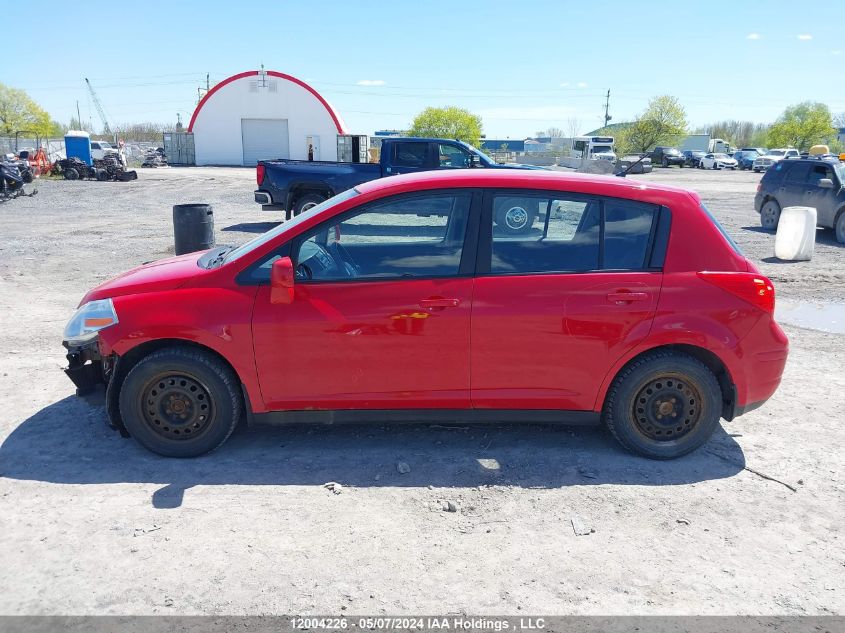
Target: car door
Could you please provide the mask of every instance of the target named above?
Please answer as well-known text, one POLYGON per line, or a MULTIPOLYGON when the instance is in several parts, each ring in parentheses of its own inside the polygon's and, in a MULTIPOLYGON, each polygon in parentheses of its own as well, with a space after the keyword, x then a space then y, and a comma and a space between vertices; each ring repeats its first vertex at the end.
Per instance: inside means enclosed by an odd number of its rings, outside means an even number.
POLYGON ((663 275, 652 259, 658 217, 669 212, 644 203, 559 192, 494 191, 485 195, 471 331, 471 388, 473 407, 483 409, 547 409, 592 410, 600 384, 612 364, 647 334, 653 321, 663 275), (540 205, 541 216, 529 232, 514 236, 491 224, 491 211, 499 197, 511 199, 523 196, 525 206, 540 205))
MULTIPOLYGON (((468 190, 448 192, 441 191, 407 194, 359 207, 321 224, 291 241, 289 250, 297 275, 292 303, 285 305, 272 304, 268 285, 263 285, 257 293, 253 321, 255 357, 262 394, 268 410, 469 408, 469 342, 474 260, 480 195, 468 190)), ((287 251, 281 250, 256 265, 262 271, 287 251)))
POLYGON ((782 209, 791 206, 801 206, 805 204, 805 192, 807 189, 807 181, 809 174, 810 166, 807 162, 801 161, 801 162, 790 159, 783 159, 772 167, 784 172, 780 185, 777 190, 776 197, 782 209))
POLYGON ((471 167, 471 163, 472 155, 467 151, 456 144, 442 143, 435 144, 437 149, 438 169, 459 169, 471 167))
POLYGON ((435 169, 436 165, 432 143, 425 141, 410 141, 398 141, 390 143, 390 158, 389 165, 386 169, 388 175, 405 174, 435 169))
POLYGON ((714 154, 707 153, 701 160, 701 165, 706 169, 712 168, 715 161, 714 154))
POLYGON ((833 227, 836 195, 839 189, 838 182, 831 166, 823 162, 809 167, 802 205, 817 208, 817 221, 820 226, 833 227), (819 184, 822 179, 830 179, 834 187, 823 187, 819 184))

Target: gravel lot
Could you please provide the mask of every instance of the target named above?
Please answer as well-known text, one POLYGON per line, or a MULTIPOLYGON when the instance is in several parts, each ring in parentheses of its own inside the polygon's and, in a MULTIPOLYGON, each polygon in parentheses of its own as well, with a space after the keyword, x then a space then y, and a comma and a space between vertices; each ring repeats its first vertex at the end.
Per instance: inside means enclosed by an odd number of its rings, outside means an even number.
MULTIPOLYGON (((397 426, 242 429, 216 453, 189 462, 159 458, 107 429, 101 399, 78 400, 62 371, 61 330, 84 292, 94 284, 142 262, 172 254, 171 205, 184 202, 213 203, 218 243, 239 243, 273 226, 275 216, 252 203, 253 169, 173 168, 139 172, 139 181, 128 183, 42 181, 38 196, 0 204, 0 426, 0 614, 280 614, 289 613, 656 614, 842 614, 845 609, 845 551, 842 540, 845 392, 841 335, 786 325, 793 346, 782 387, 766 406, 724 426, 704 448, 680 460, 660 464, 625 454, 603 430, 530 427, 441 428, 397 426), (338 495, 323 486, 329 481, 344 485, 338 495), (593 530, 577 536, 572 524, 593 530), (411 472, 399 473, 397 463, 408 463, 411 472), (442 511, 445 501, 458 511, 442 511)), ((779 263, 773 259, 773 234, 761 232, 753 201, 758 174, 660 169, 641 178, 695 188, 743 249, 775 281, 780 298, 805 306, 820 301, 845 301, 845 251, 828 232, 820 232, 813 262, 779 263)))

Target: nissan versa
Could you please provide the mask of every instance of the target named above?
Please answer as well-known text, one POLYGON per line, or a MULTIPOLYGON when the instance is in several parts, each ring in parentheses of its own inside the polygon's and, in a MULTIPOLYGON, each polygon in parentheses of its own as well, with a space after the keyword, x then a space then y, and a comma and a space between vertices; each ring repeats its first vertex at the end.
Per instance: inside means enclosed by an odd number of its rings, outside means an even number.
POLYGON ((397 176, 364 183, 326 201, 238 248, 224 247, 145 264, 89 291, 65 329, 69 374, 81 393, 104 381, 110 424, 158 454, 179 457, 197 456, 221 446, 239 422, 438 421, 604 423, 625 448, 652 458, 674 458, 702 446, 718 425, 763 404, 778 387, 787 357, 788 340, 774 319, 774 287, 737 248, 692 192, 620 178, 540 172, 464 170, 397 176), (531 230, 515 234, 502 226, 502 218, 516 214, 530 218, 531 230))

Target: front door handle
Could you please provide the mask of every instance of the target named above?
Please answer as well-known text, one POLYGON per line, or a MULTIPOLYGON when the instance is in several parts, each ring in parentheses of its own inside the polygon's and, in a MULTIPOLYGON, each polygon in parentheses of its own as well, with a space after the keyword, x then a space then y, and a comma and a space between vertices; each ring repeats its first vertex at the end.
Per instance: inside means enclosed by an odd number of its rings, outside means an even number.
POLYGON ((620 305, 628 304, 635 301, 643 301, 648 300, 649 297, 648 293, 642 292, 617 291, 607 294, 607 301, 620 305))
POLYGON ((435 308, 458 307, 460 304, 460 299, 454 298, 432 297, 419 300, 419 306, 422 308, 435 308))

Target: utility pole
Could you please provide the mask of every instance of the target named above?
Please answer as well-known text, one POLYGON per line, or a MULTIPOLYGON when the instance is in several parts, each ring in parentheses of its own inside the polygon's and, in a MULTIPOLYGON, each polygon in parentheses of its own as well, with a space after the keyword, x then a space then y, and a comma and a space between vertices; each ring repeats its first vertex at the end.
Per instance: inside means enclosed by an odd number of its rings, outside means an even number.
POLYGON ((609 109, 610 89, 608 89, 606 97, 605 109, 604 120, 604 127, 607 127, 609 122, 613 118, 609 114, 609 109))

